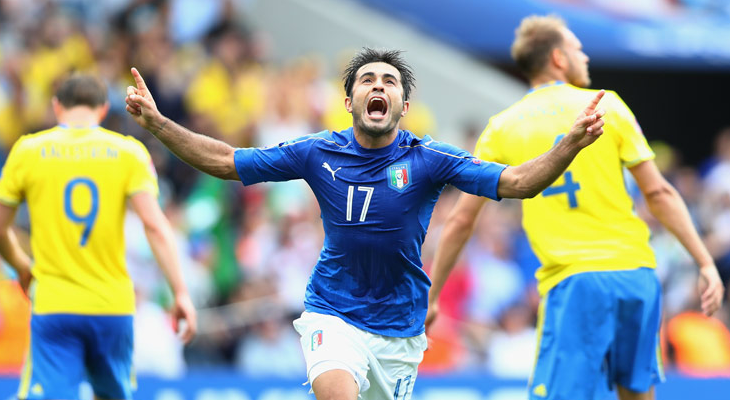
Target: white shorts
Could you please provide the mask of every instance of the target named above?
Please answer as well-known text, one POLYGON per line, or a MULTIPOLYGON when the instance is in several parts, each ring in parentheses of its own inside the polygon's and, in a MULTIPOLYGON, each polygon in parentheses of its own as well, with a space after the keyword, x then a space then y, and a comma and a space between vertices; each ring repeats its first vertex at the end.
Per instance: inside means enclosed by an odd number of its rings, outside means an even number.
POLYGON ((384 399, 405 400, 410 399, 417 374, 418 366, 423 358, 423 353, 428 345, 425 334, 413 337, 402 338, 382 336, 359 329, 334 316, 305 312, 293 322, 295 328, 301 336, 301 343, 307 366, 307 374, 310 385, 320 374, 330 370, 341 369, 350 372, 358 384, 361 399, 384 399))

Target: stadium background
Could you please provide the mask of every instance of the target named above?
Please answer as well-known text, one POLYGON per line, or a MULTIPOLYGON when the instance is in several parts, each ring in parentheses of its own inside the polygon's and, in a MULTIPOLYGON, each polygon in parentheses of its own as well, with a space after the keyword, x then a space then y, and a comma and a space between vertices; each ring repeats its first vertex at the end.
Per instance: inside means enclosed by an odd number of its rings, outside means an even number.
MULTIPOLYGON (((730 120, 726 91, 730 83, 730 0, 452 0, 448 2, 399 0, 168 0, 1 0, 0 5, 0 153, 5 155, 19 135, 54 125, 49 105, 55 84, 71 70, 97 71, 110 86, 111 113, 103 125, 139 138, 150 148, 160 180, 161 200, 177 234, 185 276, 200 314, 200 336, 186 349, 176 339, 164 310, 170 298, 135 215, 127 217, 128 266, 137 286, 138 305, 135 364, 139 377, 138 399, 307 399, 303 360, 290 321, 302 310, 303 289, 322 242, 318 206, 302 181, 246 187, 204 176, 181 162, 129 119, 124 112, 124 88, 132 83, 129 66, 139 67, 163 113, 187 126, 238 146, 262 146, 323 129, 340 129, 350 125, 339 77, 344 62, 363 45, 404 49, 416 72, 417 86, 412 108, 401 127, 470 149, 489 117, 521 97, 527 88, 509 61, 509 46, 520 18, 531 13, 555 12, 563 16, 582 41, 589 57, 593 87, 615 89, 634 111, 658 156, 657 162, 684 197, 724 276, 730 275, 730 120)), ((519 225, 519 202, 489 203, 463 258, 444 291, 441 318, 435 328, 414 395, 418 399, 517 399, 525 397, 524 385, 534 357, 536 297, 533 274, 537 265, 519 225)), ((649 221, 665 293, 663 344, 669 382, 658 388, 659 399, 724 399, 730 391, 730 337, 727 306, 712 320, 697 315, 694 265, 676 241, 650 217, 637 197, 637 212, 649 221)), ((12 398, 27 337, 28 309, 6 266, 0 284, 0 399, 12 398)), ((437 205, 422 254, 428 269, 443 220, 458 193, 448 189, 437 205)), ((18 224, 27 231, 27 211, 19 215, 18 224)))

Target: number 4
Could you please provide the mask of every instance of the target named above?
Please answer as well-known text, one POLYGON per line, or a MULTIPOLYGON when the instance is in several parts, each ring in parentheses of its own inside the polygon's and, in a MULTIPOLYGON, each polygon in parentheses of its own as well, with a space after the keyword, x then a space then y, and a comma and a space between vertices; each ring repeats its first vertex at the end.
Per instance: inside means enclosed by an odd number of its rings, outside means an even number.
MULTIPOLYGON (((365 221, 370 202, 374 191, 374 187, 370 187, 358 186, 358 191, 366 192, 366 196, 363 205, 359 220, 360 223, 365 221)), ((352 206, 354 194, 354 186, 350 185, 348 188, 348 193, 346 215, 346 220, 351 222, 352 218, 352 206)))
MULTIPOLYGON (((550 186, 543 191, 543 197, 562 194, 567 194, 570 208, 578 208, 576 192, 582 188, 578 182, 573 181, 572 172, 568 171, 563 174, 564 178, 564 183, 561 185, 550 186)), ((566 135, 564 134, 559 134, 554 142, 554 146, 566 135)))

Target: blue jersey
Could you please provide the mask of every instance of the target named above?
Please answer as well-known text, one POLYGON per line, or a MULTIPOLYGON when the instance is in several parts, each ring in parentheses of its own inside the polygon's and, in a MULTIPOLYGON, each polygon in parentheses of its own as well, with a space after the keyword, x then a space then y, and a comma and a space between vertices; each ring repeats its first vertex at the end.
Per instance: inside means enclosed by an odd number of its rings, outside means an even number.
POLYGON ((244 185, 266 181, 305 180, 314 192, 320 206, 325 235, 323 247, 307 286, 305 305, 307 311, 336 316, 361 329, 381 335, 395 337, 411 337, 423 333, 430 280, 422 268, 421 249, 435 204, 445 185, 450 183, 465 192, 497 199, 498 180, 505 166, 476 159, 467 152, 451 145, 433 140, 427 136, 421 139, 408 131, 399 131, 396 140, 388 146, 376 149, 362 148, 354 138, 353 129, 340 132, 324 131, 266 148, 237 149, 234 156, 236 169, 244 185))

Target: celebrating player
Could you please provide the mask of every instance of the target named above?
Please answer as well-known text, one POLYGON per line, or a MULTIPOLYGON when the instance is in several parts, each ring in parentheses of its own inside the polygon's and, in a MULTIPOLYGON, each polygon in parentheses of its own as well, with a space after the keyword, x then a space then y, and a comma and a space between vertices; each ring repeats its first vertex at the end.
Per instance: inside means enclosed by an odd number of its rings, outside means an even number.
POLYGON ((196 315, 182 278, 172 229, 157 203, 157 180, 149 153, 137 140, 99 127, 109 108, 104 84, 93 76, 74 75, 61 84, 52 102, 59 125, 51 129, 22 137, 13 146, 0 177, 0 253, 19 274, 23 287, 27 292, 31 274, 36 281, 32 296, 31 349, 22 371, 18 398, 23 399, 78 399, 79 383, 87 377, 96 397, 102 399, 131 399, 132 384, 133 318, 135 307, 133 284, 127 273, 124 256, 124 215, 128 201, 141 220, 152 250, 174 293, 173 317, 176 328, 178 319, 185 319, 188 324, 181 336, 186 343, 196 331, 196 315), (19 246, 11 229, 17 206, 24 200, 29 204, 33 268, 28 257, 19 246))
MULTIPOLYGON (((617 384, 621 400, 653 398, 653 385, 663 379, 657 339, 660 320, 661 290, 654 271, 655 259, 648 242, 650 229, 633 211, 633 203, 625 188, 622 167, 627 167, 636 180, 653 215, 677 237, 699 265, 699 285, 702 295, 702 309, 708 316, 717 310, 723 296, 723 288, 714 264, 693 226, 684 202, 673 187, 662 177, 653 161, 654 156, 632 113, 615 92, 607 92, 601 104, 607 110, 604 138, 576 157, 561 179, 534 198, 523 202, 523 224, 531 244, 542 264, 536 274, 542 298, 538 318, 539 353, 530 385, 530 399, 592 399, 606 381, 617 384)), ((597 91, 585 89, 590 83, 587 67, 588 60, 577 37, 555 16, 533 16, 522 20, 512 47, 513 58, 529 79, 532 88, 523 99, 492 118, 477 144, 475 155, 483 159, 508 164, 520 164, 560 143, 583 103, 594 97, 597 91)), ((449 274, 472 231, 485 198, 462 194, 445 225, 432 268, 427 325, 432 323, 438 311, 438 297, 449 274)))
POLYGON ((398 129, 399 120, 408 112, 410 94, 414 84, 413 73, 397 52, 365 49, 352 59, 345 73, 345 108, 352 114, 353 126, 341 132, 324 131, 265 148, 233 148, 227 144, 187 130, 160 114, 138 70, 131 69, 137 86, 128 88, 127 110, 141 126, 148 130, 184 161, 204 172, 223 179, 240 180, 246 185, 267 181, 305 179, 319 201, 325 233, 324 245, 307 287, 304 314, 293 323, 300 334, 311 387, 319 400, 355 400, 359 395, 365 399, 410 399, 426 342, 424 331, 429 280, 422 268, 420 252, 434 205, 445 184, 450 183, 466 192, 491 198, 534 196, 560 176, 578 152, 602 135, 603 112, 595 110, 603 92, 586 101, 587 107, 566 136, 555 148, 543 155, 516 167, 484 162, 453 146, 398 129))

